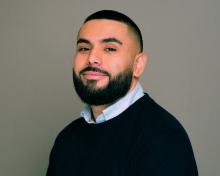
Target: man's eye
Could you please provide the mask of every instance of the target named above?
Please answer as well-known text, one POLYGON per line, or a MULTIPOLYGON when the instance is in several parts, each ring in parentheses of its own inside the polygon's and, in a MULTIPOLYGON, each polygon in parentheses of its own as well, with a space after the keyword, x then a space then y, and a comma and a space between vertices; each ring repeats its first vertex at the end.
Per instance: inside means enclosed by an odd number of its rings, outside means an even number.
POLYGON ((82 52, 89 51, 90 49, 86 47, 81 47, 77 49, 79 50, 77 51, 82 52))
POLYGON ((111 52, 115 52, 117 50, 114 48, 109 47, 104 49, 106 50, 104 51, 111 52))

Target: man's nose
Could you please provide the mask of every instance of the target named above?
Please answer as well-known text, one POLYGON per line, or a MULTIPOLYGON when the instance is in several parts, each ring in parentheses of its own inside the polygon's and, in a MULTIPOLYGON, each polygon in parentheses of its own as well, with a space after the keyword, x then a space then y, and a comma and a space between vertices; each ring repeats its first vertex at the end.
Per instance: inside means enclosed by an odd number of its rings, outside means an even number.
POLYGON ((101 52, 97 49, 92 49, 90 52, 89 57, 88 61, 89 59, 89 64, 92 65, 101 65, 102 61, 102 56, 101 52))

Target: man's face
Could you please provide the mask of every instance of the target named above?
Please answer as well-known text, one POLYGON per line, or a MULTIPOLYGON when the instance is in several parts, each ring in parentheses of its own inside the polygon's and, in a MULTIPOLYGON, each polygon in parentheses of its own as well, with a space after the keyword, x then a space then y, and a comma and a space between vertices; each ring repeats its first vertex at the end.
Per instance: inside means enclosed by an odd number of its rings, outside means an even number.
POLYGON ((83 101, 87 103, 96 105, 112 103, 112 102, 125 95, 128 91, 134 87, 136 79, 133 76, 133 69, 134 59, 138 52, 138 47, 136 39, 133 33, 129 30, 127 25, 118 21, 99 19, 97 20, 92 20, 85 23, 81 28, 78 35, 77 40, 77 48, 76 52, 74 56, 73 75, 74 84, 77 92, 83 101), (94 97, 96 100, 93 101, 94 97), (86 98, 82 96, 87 96, 86 98), (90 97, 88 101, 88 96, 90 97))

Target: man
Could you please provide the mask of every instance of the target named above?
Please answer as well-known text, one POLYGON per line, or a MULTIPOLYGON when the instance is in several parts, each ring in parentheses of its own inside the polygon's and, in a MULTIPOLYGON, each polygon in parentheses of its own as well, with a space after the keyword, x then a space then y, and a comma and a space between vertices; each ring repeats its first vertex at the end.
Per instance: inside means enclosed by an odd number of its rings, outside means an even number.
POLYGON ((198 175, 195 161, 191 145, 187 135, 183 128, 175 118, 151 99, 143 90, 139 82, 139 79, 144 70, 147 61, 147 57, 143 52, 143 45, 141 33, 136 24, 128 17, 118 12, 109 10, 103 10, 95 13, 89 16, 81 27, 77 37, 77 48, 74 56, 73 75, 74 86, 77 93, 81 99, 86 105, 79 118, 66 127, 58 136, 51 152, 49 166, 47 172, 47 176, 153 176, 194 176, 198 175))

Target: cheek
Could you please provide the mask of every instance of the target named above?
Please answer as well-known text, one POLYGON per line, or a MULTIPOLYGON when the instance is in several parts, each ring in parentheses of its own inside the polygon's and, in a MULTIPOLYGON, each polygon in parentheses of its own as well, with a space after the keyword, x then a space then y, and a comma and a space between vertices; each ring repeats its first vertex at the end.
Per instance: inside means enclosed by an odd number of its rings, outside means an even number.
POLYGON ((109 72, 111 72, 112 75, 116 75, 114 74, 118 72, 122 69, 123 63, 123 61, 121 57, 111 57, 113 58, 109 58, 105 59, 105 62, 103 62, 103 67, 106 67, 109 72))
POLYGON ((117 74, 122 72, 131 67, 131 63, 130 58, 124 57, 119 57, 121 58, 116 58, 118 59, 114 60, 114 62, 109 63, 109 69, 111 72, 112 76, 118 75, 117 74))
POLYGON ((75 56, 73 59, 73 68, 77 74, 78 73, 79 73, 80 70, 85 67, 85 63, 86 64, 84 60, 86 60, 78 56, 75 56))
POLYGON ((111 68, 110 68, 112 76, 114 76, 118 74, 120 71, 121 73, 122 68, 120 64, 114 63, 116 64, 112 64, 111 68))

